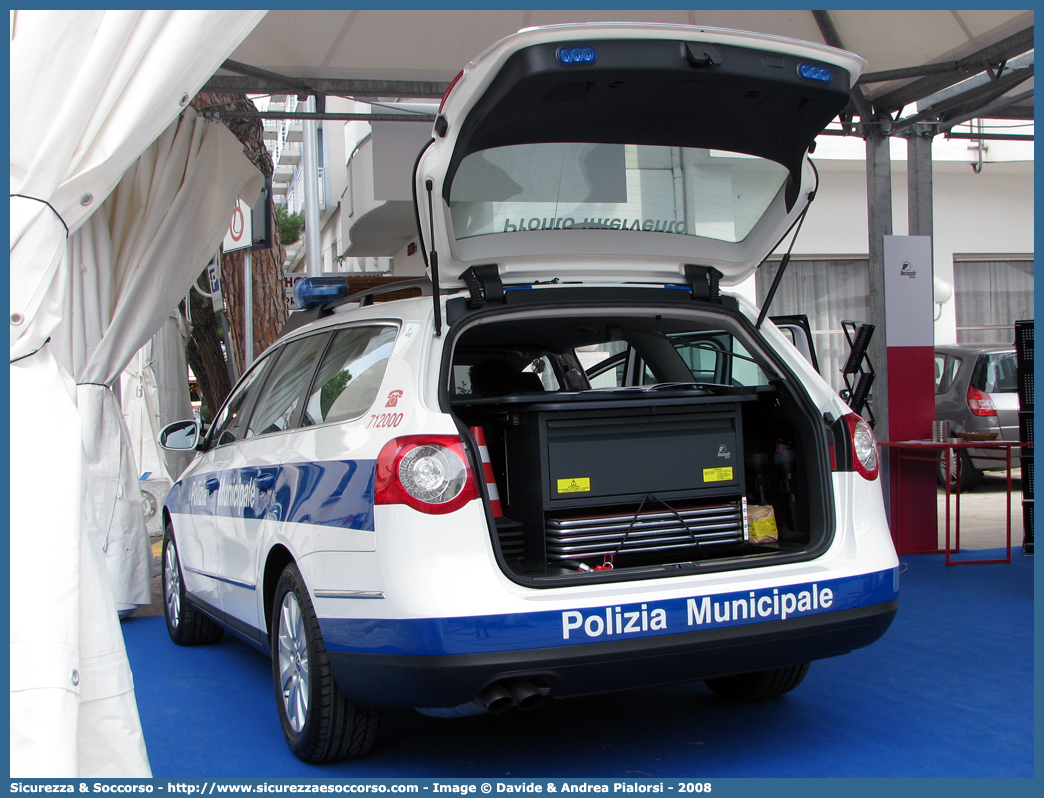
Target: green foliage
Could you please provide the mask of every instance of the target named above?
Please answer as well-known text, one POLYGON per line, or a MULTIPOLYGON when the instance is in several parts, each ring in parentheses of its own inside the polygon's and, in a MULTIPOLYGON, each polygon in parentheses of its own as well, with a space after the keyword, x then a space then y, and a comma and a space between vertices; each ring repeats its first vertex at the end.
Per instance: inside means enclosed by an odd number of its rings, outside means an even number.
POLYGON ((276 222, 278 226, 280 235, 280 240, 283 245, 290 245, 295 243, 299 240, 304 229, 304 219, 302 214, 289 214, 284 207, 277 207, 275 211, 276 222))
POLYGON ((321 390, 320 397, 320 409, 321 417, 325 419, 331 406, 344 390, 353 377, 349 371, 346 369, 339 373, 325 384, 321 390))

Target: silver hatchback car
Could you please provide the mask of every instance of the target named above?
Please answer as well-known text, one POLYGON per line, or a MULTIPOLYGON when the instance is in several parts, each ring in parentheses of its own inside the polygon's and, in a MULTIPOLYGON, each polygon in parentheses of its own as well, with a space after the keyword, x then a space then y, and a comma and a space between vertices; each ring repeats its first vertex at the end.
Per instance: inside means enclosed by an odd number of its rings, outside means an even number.
MULTIPOLYGON (((1019 441, 1019 405, 1017 391, 1016 352, 1013 346, 974 346, 944 345, 935 348, 936 417, 950 422, 952 433, 995 433, 998 440, 1019 441)), ((1004 469, 1004 460, 982 458, 989 453, 968 448, 950 470, 952 475, 960 468, 961 490, 968 490, 980 483, 984 471, 1004 469)), ((1012 467, 1019 467, 1019 449, 1012 449, 1012 467)), ((940 465, 940 482, 945 480, 945 469, 940 465)), ((951 476, 951 487, 956 479, 951 476)))

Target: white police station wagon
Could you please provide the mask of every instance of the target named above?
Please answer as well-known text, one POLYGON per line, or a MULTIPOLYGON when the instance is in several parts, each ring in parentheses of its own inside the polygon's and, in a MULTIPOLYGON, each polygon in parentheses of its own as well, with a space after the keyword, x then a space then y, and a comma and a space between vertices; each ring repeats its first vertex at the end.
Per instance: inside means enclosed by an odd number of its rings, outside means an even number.
POLYGON ((382 302, 372 291, 346 297, 340 277, 305 281, 289 331, 251 366, 205 434, 194 421, 165 428, 164 446, 199 451, 166 500, 163 579, 168 630, 181 646, 215 641, 226 628, 271 654, 281 726, 294 753, 311 762, 363 755, 373 746, 382 707, 408 707, 447 716, 536 706, 543 700, 700 679, 725 696, 746 700, 778 696, 798 686, 812 661, 866 646, 884 633, 897 610, 898 566, 883 508, 875 442, 869 426, 836 396, 784 333, 748 302, 719 290, 747 278, 799 222, 817 188, 807 153, 816 135, 844 106, 865 62, 844 51, 776 37, 694 27, 641 24, 590 24, 528 29, 499 42, 466 67, 447 93, 414 175, 417 218, 430 277, 421 297, 382 302))

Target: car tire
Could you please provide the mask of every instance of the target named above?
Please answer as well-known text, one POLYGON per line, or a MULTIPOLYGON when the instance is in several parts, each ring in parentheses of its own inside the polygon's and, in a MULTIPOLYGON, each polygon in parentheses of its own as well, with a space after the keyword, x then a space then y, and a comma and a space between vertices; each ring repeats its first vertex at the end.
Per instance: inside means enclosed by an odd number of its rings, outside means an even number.
MULTIPOLYGON (((969 458, 963 454, 959 454, 953 450, 948 450, 951 461, 949 473, 951 492, 958 492, 957 476, 958 472, 960 476, 960 492, 966 492, 975 488, 982 480, 983 472, 973 466, 969 458)), ((937 468, 939 486, 946 487, 947 471, 945 463, 941 461, 937 468)))
POLYGON ((345 698, 337 687, 309 594, 297 566, 292 563, 285 568, 276 587, 271 616, 271 645, 276 699, 281 724, 289 747, 298 758, 311 764, 365 756, 374 747, 382 714, 379 709, 362 707, 345 698))
POLYGON ((719 695, 732 700, 747 702, 765 700, 780 696, 794 689, 802 682, 810 667, 810 661, 775 669, 741 674, 706 680, 707 686, 719 695))
POLYGON ((182 646, 193 646, 217 642, 223 635, 223 629, 188 604, 185 598, 184 582, 176 545, 170 523, 165 526, 163 545, 162 590, 165 616, 168 633, 173 642, 182 646))

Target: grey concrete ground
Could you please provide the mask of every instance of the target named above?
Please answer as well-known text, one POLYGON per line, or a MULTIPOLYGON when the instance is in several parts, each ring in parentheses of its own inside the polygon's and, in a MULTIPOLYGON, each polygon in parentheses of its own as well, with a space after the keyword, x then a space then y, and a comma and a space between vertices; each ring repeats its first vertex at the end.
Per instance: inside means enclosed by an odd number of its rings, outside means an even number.
MULTIPOLYGON (((1004 472, 986 472, 981 483, 971 491, 962 494, 960 498, 960 541, 962 550, 1001 548, 1005 546, 1006 528, 1006 480, 1004 472)), ((1011 540, 1013 548, 1021 547, 1023 539, 1022 496, 1021 470, 1015 469, 1012 473, 1011 518, 1011 540)), ((938 506, 938 537, 940 549, 944 546, 945 497, 943 489, 939 489, 937 498, 938 506)), ((954 531, 956 504, 956 496, 951 495, 951 546, 954 546, 954 531)))
MULTIPOLYGON (((163 615, 162 581, 161 572, 161 557, 158 555, 153 557, 152 566, 152 575, 151 586, 152 604, 147 607, 141 607, 135 612, 135 616, 156 616, 163 615)), ((154 537, 152 540, 154 544, 160 540, 154 537)), ((155 547, 153 552, 160 551, 160 547, 155 547)))

